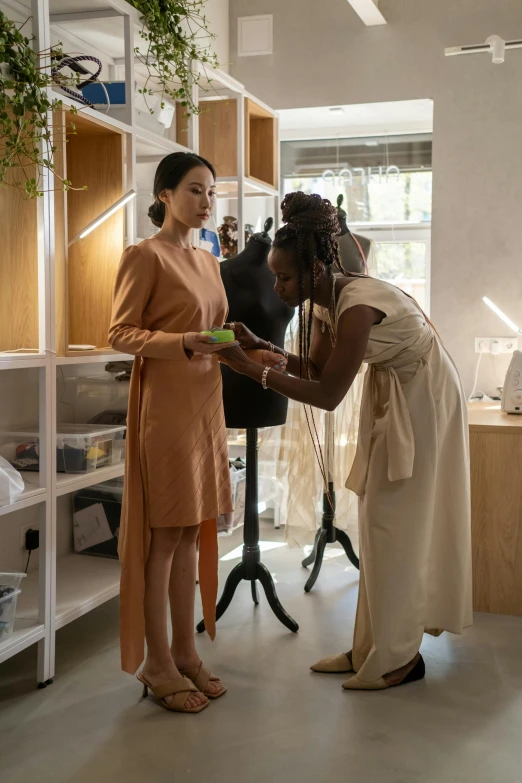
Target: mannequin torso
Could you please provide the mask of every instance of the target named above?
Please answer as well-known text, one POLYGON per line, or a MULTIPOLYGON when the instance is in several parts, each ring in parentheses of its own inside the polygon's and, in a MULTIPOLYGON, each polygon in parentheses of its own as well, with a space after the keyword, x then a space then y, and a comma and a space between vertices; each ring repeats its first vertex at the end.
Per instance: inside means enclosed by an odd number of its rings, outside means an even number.
POLYGON ((358 234, 352 235, 347 224, 347 214, 342 208, 343 197, 339 196, 337 203, 337 214, 341 230, 341 234, 338 240, 342 266, 348 272, 360 273, 364 274, 366 272, 364 263, 358 246, 354 238, 355 237, 360 245, 364 254, 366 261, 368 261, 371 247, 371 240, 358 234))
MULTIPOLYGON (((221 263, 220 269, 229 304, 229 321, 240 321, 261 338, 283 348, 286 329, 295 312, 282 301, 274 290, 275 279, 268 266, 267 260, 271 242, 266 231, 262 234, 256 234, 249 241, 244 251, 234 258, 221 263)), ((289 400, 275 392, 263 389, 259 384, 223 365, 222 370, 225 417, 227 428, 259 428, 285 424, 289 400)))

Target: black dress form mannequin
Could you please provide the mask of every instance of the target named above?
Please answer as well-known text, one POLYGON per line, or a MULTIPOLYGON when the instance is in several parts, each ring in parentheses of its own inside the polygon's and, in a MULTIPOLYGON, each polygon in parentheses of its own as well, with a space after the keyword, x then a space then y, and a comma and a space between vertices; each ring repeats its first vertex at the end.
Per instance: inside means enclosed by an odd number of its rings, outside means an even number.
MULTIPOLYGON (((328 493, 324 492, 323 497, 323 508, 322 523, 316 534, 313 550, 308 557, 303 560, 302 564, 305 568, 313 564, 312 572, 305 586, 305 591, 309 592, 315 584, 321 569, 324 554, 327 544, 340 543, 343 547, 349 560, 355 567, 359 569, 359 560, 353 549, 352 543, 347 533, 334 525, 336 509, 335 498, 335 487, 329 476, 328 485, 328 493)), ((371 242, 363 236, 355 235, 366 258, 361 257, 361 252, 350 231, 347 224, 347 213, 342 209, 343 195, 339 195, 337 202, 337 214, 341 229, 339 244, 342 265, 345 271, 365 274, 366 270, 365 261, 368 257, 371 242)), ((326 413, 326 428, 333 429, 333 414, 326 413)))
MULTIPOLYGON (((228 320, 242 322, 258 336, 280 347, 284 347, 286 329, 294 314, 294 309, 287 306, 274 291, 275 279, 268 266, 267 260, 271 245, 271 240, 268 233, 274 221, 270 218, 265 225, 263 233, 254 234, 249 240, 244 251, 235 257, 221 263, 220 269, 229 304, 228 320)), ((226 366, 222 366, 224 408, 227 428, 260 428, 285 424, 287 415, 288 399, 271 390, 264 390, 261 385, 246 376, 240 375, 226 366)))
POLYGON ((338 239, 342 265, 345 271, 365 274, 366 270, 357 242, 361 247, 367 262, 371 246, 371 241, 365 237, 356 234, 352 235, 347 224, 347 214, 342 208, 344 197, 341 193, 337 200, 337 214, 341 230, 341 235, 338 239), (357 241, 353 240, 355 235, 357 241))
MULTIPOLYGON (((259 540, 258 489, 258 428, 282 425, 286 422, 288 399, 271 390, 264 390, 260 384, 222 365, 224 408, 227 428, 247 429, 246 478, 244 528, 244 543, 242 561, 230 573, 216 611, 217 620, 223 615, 230 603, 237 587, 242 580, 251 582, 253 602, 258 604, 257 579, 261 583, 273 612, 281 622, 293 632, 298 631, 298 625, 282 606, 277 596, 272 576, 261 560, 259 540)), ((286 329, 295 311, 283 303, 274 290, 275 279, 270 270, 267 261, 271 243, 268 233, 273 224, 271 217, 265 224, 263 233, 251 236, 244 251, 234 258, 221 262, 220 269, 229 304, 228 320, 242 322, 261 338, 283 348, 286 329)), ((198 626, 199 633, 205 629, 202 621, 198 626)))

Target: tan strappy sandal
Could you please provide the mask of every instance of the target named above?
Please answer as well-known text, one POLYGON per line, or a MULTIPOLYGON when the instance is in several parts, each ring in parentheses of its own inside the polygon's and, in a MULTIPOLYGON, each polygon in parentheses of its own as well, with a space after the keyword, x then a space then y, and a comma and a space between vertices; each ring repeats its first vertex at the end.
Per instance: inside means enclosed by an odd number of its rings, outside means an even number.
POLYGON ((209 701, 196 707, 184 707, 189 693, 203 692, 197 688, 191 680, 183 676, 166 682, 156 686, 151 685, 140 672, 136 677, 143 684, 143 691, 142 698, 146 698, 150 689, 158 701, 161 706, 170 711, 185 713, 199 713, 209 706, 209 701), (165 699, 170 696, 174 696, 173 703, 169 704, 165 699))
POLYGON ((220 679, 211 673, 201 662, 197 669, 185 670, 180 672, 183 676, 189 678, 200 692, 204 694, 207 698, 215 700, 225 694, 227 689, 224 685, 218 693, 209 692, 207 689, 209 682, 220 682, 220 679))

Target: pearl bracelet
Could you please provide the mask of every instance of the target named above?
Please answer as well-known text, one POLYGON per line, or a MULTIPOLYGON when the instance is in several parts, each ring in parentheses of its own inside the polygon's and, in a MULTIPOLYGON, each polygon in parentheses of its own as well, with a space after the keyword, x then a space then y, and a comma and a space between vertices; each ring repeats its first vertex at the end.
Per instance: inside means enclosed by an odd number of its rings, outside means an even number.
POLYGON ((262 386, 264 390, 268 390, 267 383, 267 377, 271 367, 267 366, 266 366, 263 372, 262 377, 262 386))

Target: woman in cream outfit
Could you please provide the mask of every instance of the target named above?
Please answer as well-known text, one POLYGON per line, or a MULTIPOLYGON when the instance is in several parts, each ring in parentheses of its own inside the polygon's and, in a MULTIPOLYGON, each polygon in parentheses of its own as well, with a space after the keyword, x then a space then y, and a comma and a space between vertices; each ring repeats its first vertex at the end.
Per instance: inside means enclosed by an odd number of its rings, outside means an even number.
POLYGON ((297 192, 286 197, 282 207, 285 226, 277 233, 269 261, 276 278, 275 289, 287 304, 300 307, 301 322, 300 356, 288 356, 288 375, 281 375, 253 363, 241 348, 267 347, 241 324, 235 326, 240 346, 225 351, 226 361, 236 370, 303 404, 333 411, 344 398, 356 378, 362 361, 367 363, 357 449, 347 486, 359 496, 359 540, 361 567, 358 605, 352 651, 325 658, 311 668, 318 672, 352 672, 342 687, 349 689, 379 690, 424 678, 425 668, 419 650, 424 633, 460 632, 472 622, 469 469, 466 403, 457 370, 434 330, 415 301, 394 286, 372 278, 348 275, 337 279, 332 273, 332 264, 339 268, 336 213, 329 201, 297 192), (304 316, 304 303, 310 299, 310 321, 304 316))

